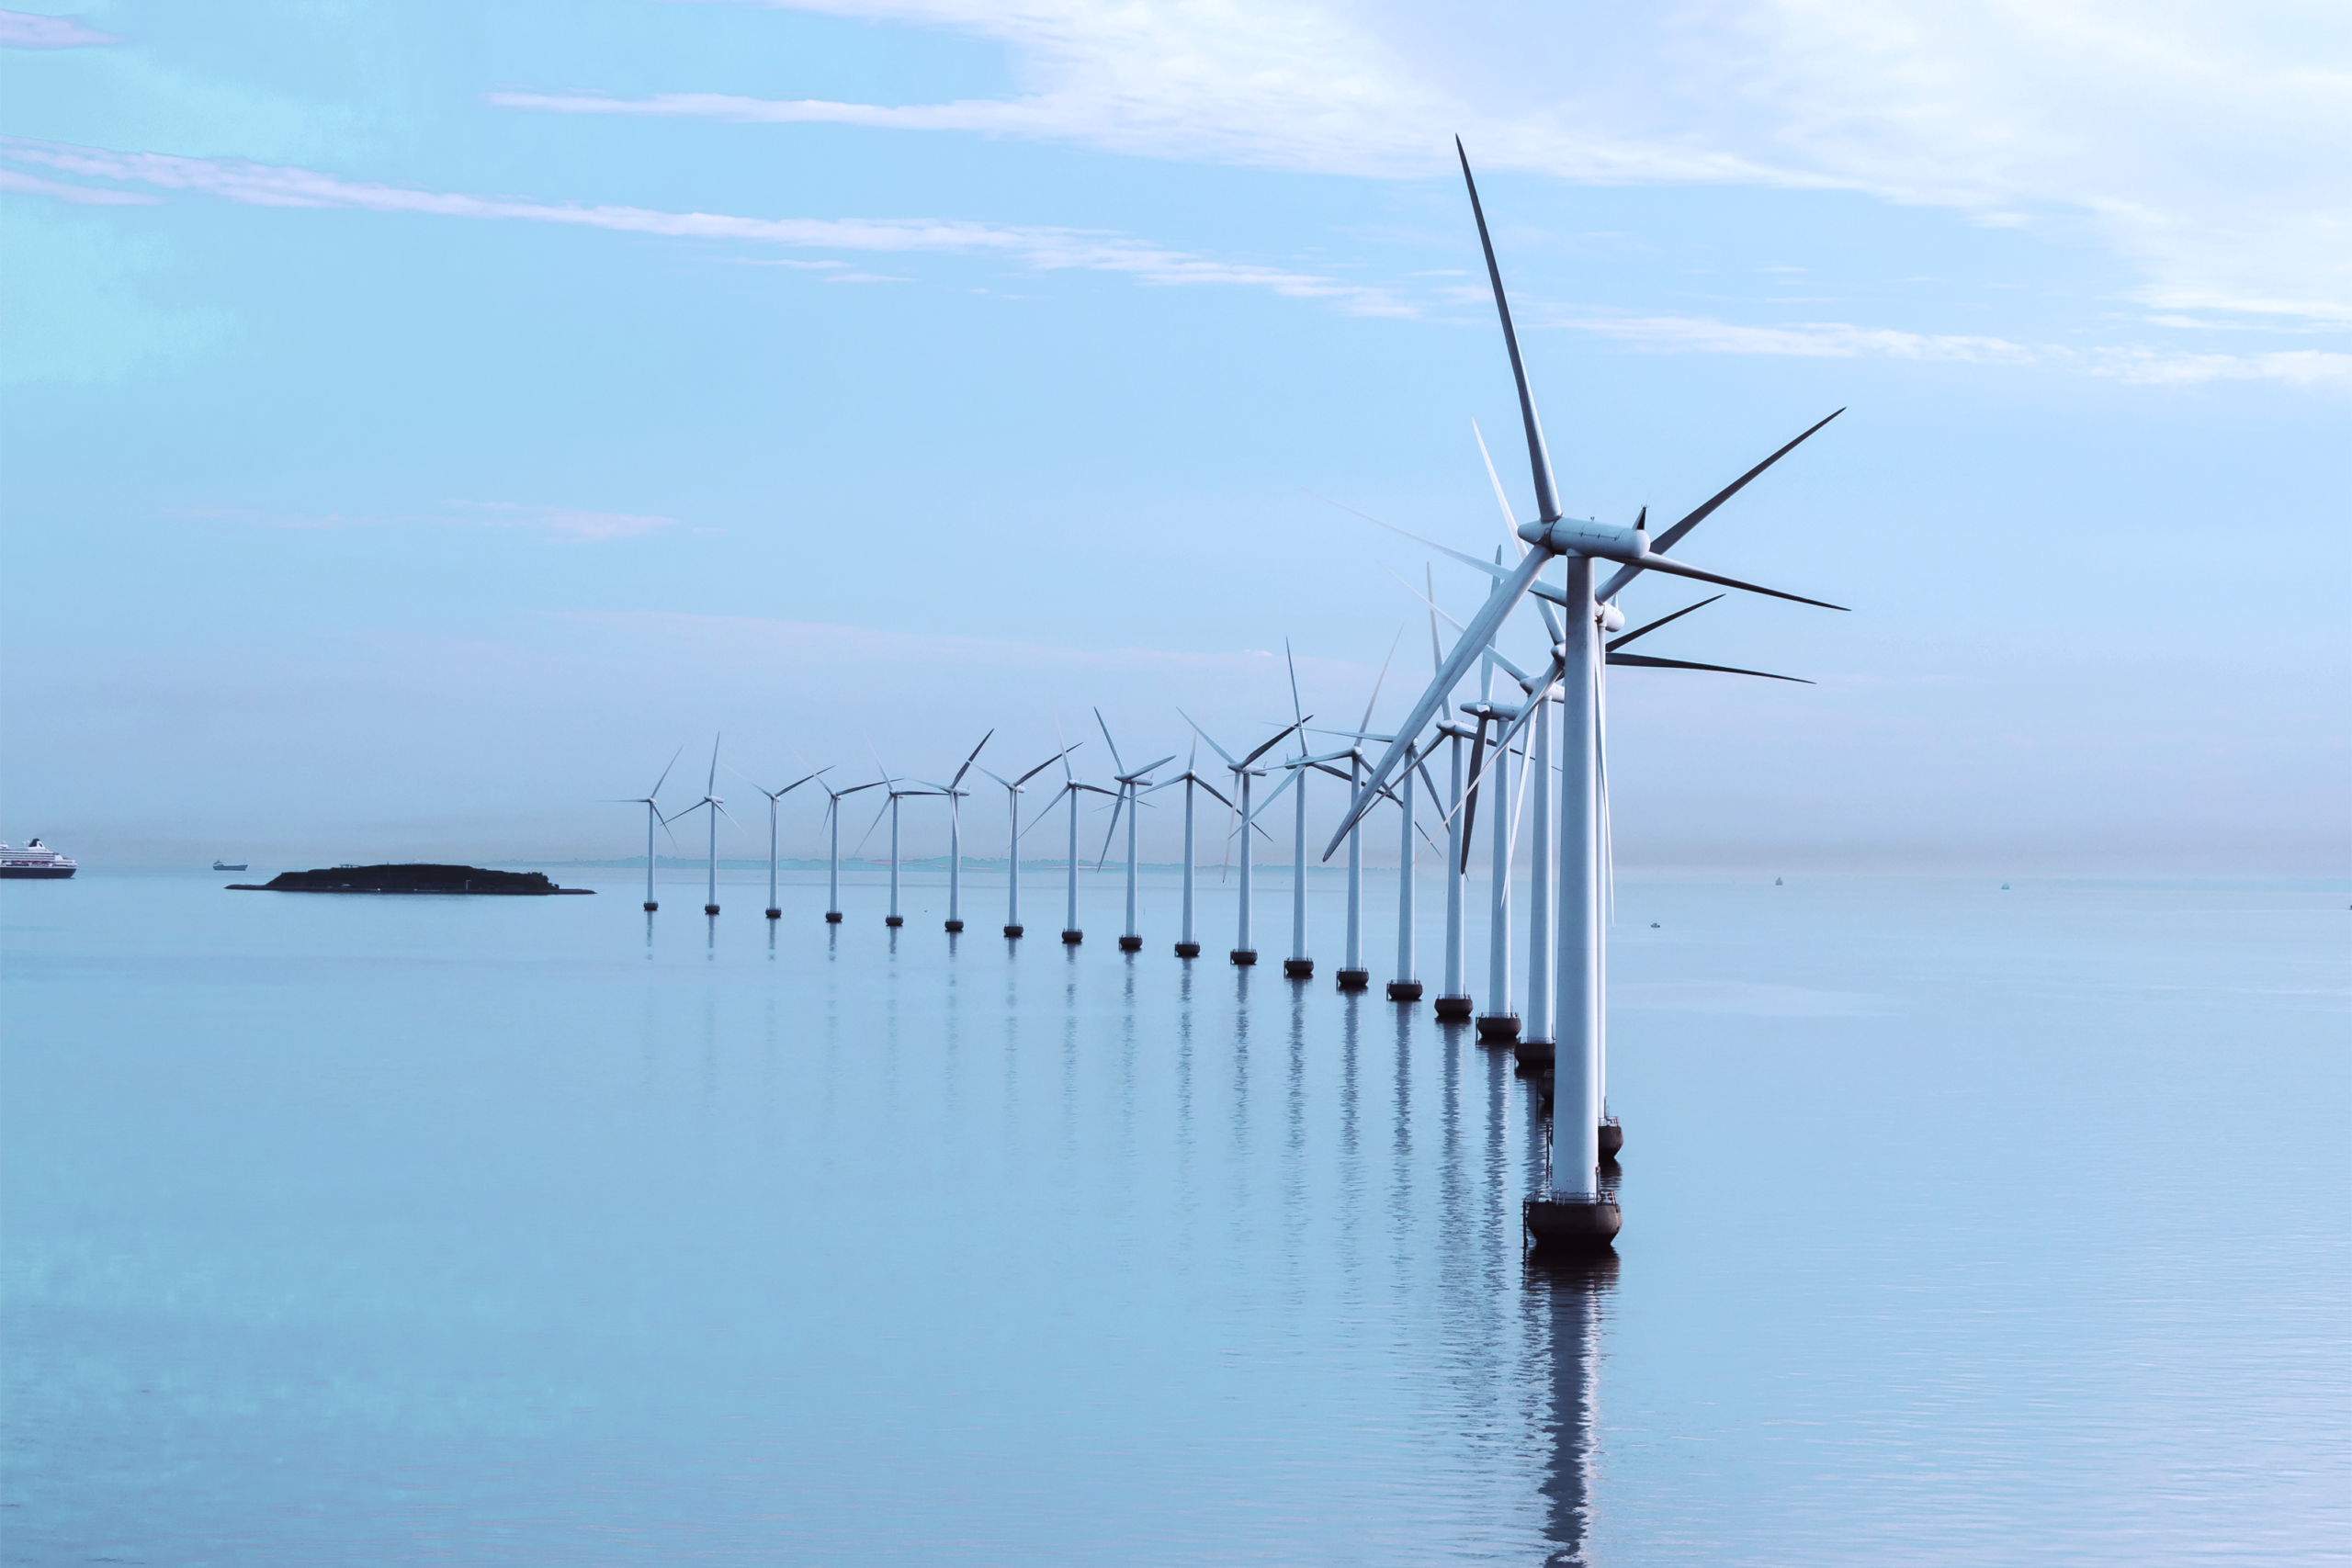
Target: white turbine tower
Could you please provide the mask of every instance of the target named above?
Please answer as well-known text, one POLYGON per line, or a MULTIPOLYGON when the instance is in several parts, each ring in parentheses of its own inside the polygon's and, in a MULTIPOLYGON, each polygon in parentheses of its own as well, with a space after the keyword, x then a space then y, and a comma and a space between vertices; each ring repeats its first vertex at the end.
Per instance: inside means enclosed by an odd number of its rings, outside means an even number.
POLYGON ((1184 802, 1183 858, 1182 873, 1181 932, 1173 952, 1178 958, 1188 960, 1199 957, 1200 948, 1195 931, 1195 824, 1193 789, 1200 788, 1232 809, 1234 804, 1194 770, 1198 742, 1196 739, 1184 773, 1151 787, 1154 791, 1182 784, 1185 786, 1184 802))
POLYGON ((1262 776, 1266 770, 1253 770, 1250 765, 1300 726, 1286 727, 1238 761, 1187 715, 1183 715, 1198 735, 1220 754, 1238 781, 1238 811, 1241 820, 1238 874, 1238 918, 1237 945, 1228 955, 1232 964, 1244 966, 1254 965, 1258 958, 1251 939, 1252 889, 1252 864, 1250 831, 1263 831, 1253 823, 1250 803, 1252 779, 1262 776))
POLYGON ((1019 799, 1028 781, 1063 757, 1069 749, 1064 749, 1012 781, 985 769, 981 770, 1008 790, 1010 844, 1008 866, 1008 905, 1003 934, 1007 939, 1019 939, 1023 931, 1020 912, 1020 842, 1023 833, 1019 819, 1019 799))
POLYGON ((659 909, 655 896, 655 827, 664 822, 658 807, 658 793, 684 750, 681 745, 647 797, 619 797, 604 803, 644 805, 648 812, 647 889, 643 908, 648 914, 659 909))
POLYGON ((1120 786, 1102 853, 1098 858, 1098 872, 1107 853, 1111 840, 1115 834, 1122 808, 1125 810, 1128 829, 1126 848, 1125 926, 1118 943, 1121 953, 1138 953, 1143 945, 1137 924, 1137 822, 1141 792, 1154 770, 1175 759, 1173 753, 1138 769, 1127 770, 1098 707, 1093 711, 1114 760, 1115 780, 1120 786))
POLYGON ((768 905, 764 912, 769 920, 780 919, 781 914, 778 898, 778 808, 781 798, 801 785, 816 779, 830 768, 808 774, 780 790, 769 791, 755 781, 748 781, 767 798, 770 808, 770 875, 768 905))
MULTIPOLYGON (((1368 989, 1371 976, 1363 954, 1363 874, 1362 824, 1360 819, 1348 829, 1347 908, 1345 958, 1336 976, 1337 988, 1344 993, 1368 989)), ((1349 762, 1348 780, 1351 805, 1361 795, 1363 773, 1369 764, 1361 745, 1402 631, 1401 626, 1385 660, 1357 729, 1349 733, 1351 747, 1341 754, 1349 762)))
POLYGON ((960 933, 965 928, 960 914, 960 801, 969 793, 960 790, 960 784, 994 732, 992 728, 974 749, 946 784, 934 786, 950 800, 951 839, 948 893, 949 908, 944 928, 949 934, 960 933))
MULTIPOLYGON (((1521 403, 1539 516, 1517 530, 1531 550, 1496 586, 1372 771, 1374 786, 1409 759, 1415 740, 1548 565, 1562 562, 1566 584, 1547 596, 1566 606, 1564 642, 1554 661, 1564 688, 1561 830, 1558 847, 1557 1041, 1550 1175, 1546 1197, 1527 1201, 1524 1222, 1539 1247, 1604 1247, 1623 1224, 1615 1196, 1601 1188, 1599 1172, 1600 984, 1600 795, 1598 764, 1599 693, 1604 651, 1598 637, 1603 607, 1640 571, 1657 571, 1808 604, 1817 602, 1699 570, 1654 549, 1643 518, 1631 528, 1567 520, 1558 505, 1553 474, 1491 243, 1465 156, 1457 143, 1521 403), (1606 583, 1597 580, 1600 560, 1618 566, 1606 583)), ((1781 454, 1776 455, 1661 536, 1657 545, 1668 548, 1781 454)), ((1370 803, 1360 796, 1325 852, 1334 852, 1351 823, 1370 803)), ((1513 728, 1545 705, 1533 700, 1513 728)))
POLYGON ((828 924, 840 924, 843 919, 840 905, 840 852, 839 844, 841 803, 847 796, 876 785, 879 781, 871 781, 841 790, 833 790, 830 785, 820 784, 830 796, 826 813, 829 833, 829 901, 825 919, 828 924))

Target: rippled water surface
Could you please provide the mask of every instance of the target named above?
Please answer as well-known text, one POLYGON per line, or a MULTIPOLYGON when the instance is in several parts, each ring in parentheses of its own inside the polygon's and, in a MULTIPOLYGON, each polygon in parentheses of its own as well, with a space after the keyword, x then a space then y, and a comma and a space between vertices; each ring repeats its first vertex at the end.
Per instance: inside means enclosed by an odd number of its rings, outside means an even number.
MULTIPOLYGON (((68 884, 1 884, 0 1243, 5 1441, 0 1532, 9 1562, 359 1563, 2289 1563, 2344 1562, 2352 1534, 2352 1040, 2345 892, 1861 881, 1623 884, 1611 962, 1611 1101, 1627 1128, 1617 1258, 1576 1270, 1523 1262, 1517 1204, 1541 1169, 1540 1111, 1508 1060, 1427 1014, 1334 993, 1335 937, 1312 984, 1283 981, 1287 892, 1261 894, 1259 971, 1172 960, 1173 885, 1149 889, 1144 954, 1117 953, 1114 878, 1088 883, 1087 943, 1064 950, 1051 881, 1023 943, 996 938, 997 894, 972 893, 973 934, 943 937, 941 889, 919 886, 894 938, 873 886, 828 931, 820 886, 788 887, 777 928, 760 919, 764 878, 726 884, 715 923, 683 881, 649 932, 628 874, 590 874, 601 898, 507 900, 224 894, 217 878, 85 874, 68 884)), ((1229 946, 1230 889, 1208 896, 1208 952, 1229 946)), ((1394 940, 1374 920, 1375 980, 1394 940)))

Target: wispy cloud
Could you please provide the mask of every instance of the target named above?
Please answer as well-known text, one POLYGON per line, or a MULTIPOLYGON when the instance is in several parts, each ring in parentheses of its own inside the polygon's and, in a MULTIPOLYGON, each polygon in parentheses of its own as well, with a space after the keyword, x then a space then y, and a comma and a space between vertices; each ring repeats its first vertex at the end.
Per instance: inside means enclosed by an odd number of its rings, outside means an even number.
POLYGON ((162 198, 150 194, 67 184, 0 167, 0 190, 42 197, 76 205, 125 206, 149 206, 160 204, 162 198))
POLYGON ((2024 344, 1992 336, 1921 333, 1831 321, 1758 326, 1687 316, 1579 316, 1551 312, 1538 318, 1546 324, 1666 351, 1826 358, 1872 358, 2048 368, 2144 384, 2187 385, 2221 380, 2270 380, 2306 389, 2352 390, 2352 354, 2304 350, 2234 355, 2188 352, 2141 344, 2086 348, 2024 344))
POLYGON ((352 209, 481 220, 541 222, 672 237, 814 249, 885 253, 934 252, 998 256, 1039 271, 1075 269, 1122 274, 1159 286, 1224 286, 1261 288, 1289 297, 1329 300, 1351 312, 1410 316, 1413 308, 1385 290, 1299 271, 1188 254, 1107 233, 1058 228, 1000 226, 967 220, 933 219, 775 219, 474 196, 347 180, 297 167, 108 150, 15 138, 0 138, 0 156, 75 176, 198 193, 244 204, 274 207, 352 209))
POLYGON ((113 44, 121 41, 116 36, 91 28, 73 17, 28 14, 0 9, 0 48, 50 50, 113 44))
POLYGON ((767 6, 961 30, 1004 43, 1025 89, 1015 97, 902 107, 677 91, 628 99, 587 92, 502 91, 492 102, 549 112, 826 123, 1058 140, 1144 155, 1397 178, 1439 174, 1448 135, 1464 132, 1484 166, 1600 183, 1730 182, 1836 187, 1962 209, 1985 223, 2085 228, 2143 271, 2144 304, 2352 322, 2352 186, 2339 149, 2352 142, 2352 38, 2338 17, 2301 0, 2253 0, 2227 6, 2150 6, 2136 0, 2061 0, 1954 6, 1944 0, 1699 0, 1671 7, 1371 8, 1309 0, 763 0, 767 6))

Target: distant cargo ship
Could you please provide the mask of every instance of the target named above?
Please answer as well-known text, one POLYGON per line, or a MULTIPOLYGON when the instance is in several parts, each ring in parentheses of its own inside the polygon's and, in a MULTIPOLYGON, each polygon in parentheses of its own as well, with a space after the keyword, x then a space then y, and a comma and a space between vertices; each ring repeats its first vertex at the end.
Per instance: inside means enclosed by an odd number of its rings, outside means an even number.
POLYGON ((78 868, 76 861, 44 847, 40 838, 34 838, 22 849, 14 850, 0 842, 0 878, 17 879, 60 879, 72 877, 78 868))
POLYGON ((247 863, 227 863, 216 858, 211 869, 218 871, 242 872, 249 868, 247 863))

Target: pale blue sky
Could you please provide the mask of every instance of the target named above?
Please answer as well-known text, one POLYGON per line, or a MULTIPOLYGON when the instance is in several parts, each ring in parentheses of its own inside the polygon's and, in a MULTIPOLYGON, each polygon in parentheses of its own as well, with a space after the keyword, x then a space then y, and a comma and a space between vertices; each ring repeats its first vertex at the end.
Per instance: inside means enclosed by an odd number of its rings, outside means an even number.
MULTIPOLYGON (((1728 600, 1656 638, 1655 652, 1812 675, 1815 687, 1626 671, 1611 682, 1619 829, 1627 863, 2339 875, 2346 867, 2346 478, 2352 478, 2352 28, 2339 6, 1698 4, 1629 24, 1611 7, 1016 4, 752 5, 598 0, 167 6, 134 1, 0 20, 0 207, 6 225, 4 838, 40 833, 98 861, 627 854, 634 819, 592 797, 638 793, 682 741, 765 777, 807 763, 944 771, 989 726, 1024 767, 1096 705, 1148 756, 1183 744, 1177 703, 1235 737, 1289 712, 1275 650, 1294 639, 1310 706, 1352 719, 1399 625, 1409 626, 1383 707, 1394 717, 1429 666, 1418 551, 1320 497, 1484 551, 1501 535, 1469 431, 1481 422, 1521 516, 1532 510, 1509 379, 1448 139, 1477 159, 1569 508, 1615 521, 1683 511, 1826 412, 1851 410, 1682 547, 1688 559, 1856 606, 1850 616, 1728 600)), ((1645 580, 1626 602, 1644 619, 1696 597, 1645 580)), ((1440 599, 1466 614, 1484 584, 1441 563, 1440 599)))

